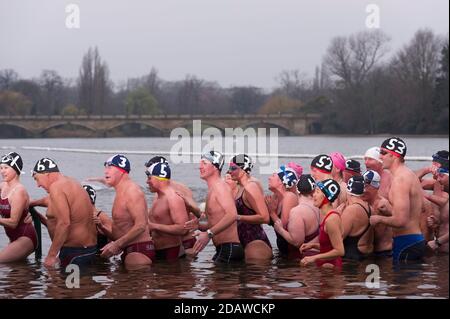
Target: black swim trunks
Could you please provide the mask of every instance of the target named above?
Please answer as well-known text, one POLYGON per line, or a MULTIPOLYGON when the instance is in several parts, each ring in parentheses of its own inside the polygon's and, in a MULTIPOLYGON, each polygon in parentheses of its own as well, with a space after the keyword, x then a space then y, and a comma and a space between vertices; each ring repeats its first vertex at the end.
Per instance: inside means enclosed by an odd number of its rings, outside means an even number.
POLYGON ((213 261, 220 263, 227 263, 243 261, 245 257, 244 249, 240 243, 225 243, 217 246, 216 247, 216 253, 213 258, 213 261))

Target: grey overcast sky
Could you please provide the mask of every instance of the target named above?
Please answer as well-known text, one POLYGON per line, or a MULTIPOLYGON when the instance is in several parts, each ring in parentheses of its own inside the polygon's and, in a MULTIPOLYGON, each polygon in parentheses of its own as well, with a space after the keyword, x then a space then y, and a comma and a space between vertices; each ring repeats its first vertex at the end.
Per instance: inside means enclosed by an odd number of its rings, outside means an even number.
POLYGON ((134 0, 130 1, 104 0, 0 0, 0 69, 9 68, 15 69, 22 78, 38 77, 43 69, 53 69, 65 77, 77 77, 82 57, 90 46, 98 46, 101 56, 109 64, 111 79, 116 82, 148 73, 152 66, 157 68, 161 77, 166 80, 182 80, 188 73, 207 80, 216 81, 225 88, 232 85, 253 85, 272 89, 276 84, 275 78, 281 71, 298 69, 312 76, 316 65, 320 65, 323 56, 332 37, 351 34, 366 29, 366 5, 375 4, 380 8, 380 28, 392 38, 391 47, 392 53, 408 42, 419 28, 427 27, 439 34, 448 35, 449 25, 449 0, 240 0, 134 0), (80 11, 80 29, 66 29, 66 6, 71 3, 78 4, 80 11))

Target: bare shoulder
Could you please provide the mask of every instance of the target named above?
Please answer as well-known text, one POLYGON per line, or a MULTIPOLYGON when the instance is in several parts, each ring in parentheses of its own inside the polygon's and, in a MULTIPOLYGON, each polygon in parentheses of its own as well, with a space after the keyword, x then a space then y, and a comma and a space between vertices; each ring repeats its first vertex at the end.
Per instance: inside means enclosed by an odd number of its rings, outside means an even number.
POLYGON ((12 195, 13 200, 14 199, 23 198, 28 198, 29 196, 27 191, 24 185, 20 184, 18 185, 17 185, 12 195))
POLYGON ((283 202, 291 202, 298 201, 298 195, 297 197, 294 193, 288 192, 287 194, 286 192, 283 202))
POLYGON ((127 189, 125 193, 127 198, 135 199, 141 197, 145 197, 144 193, 141 187, 134 182, 130 180, 127 186, 127 189))

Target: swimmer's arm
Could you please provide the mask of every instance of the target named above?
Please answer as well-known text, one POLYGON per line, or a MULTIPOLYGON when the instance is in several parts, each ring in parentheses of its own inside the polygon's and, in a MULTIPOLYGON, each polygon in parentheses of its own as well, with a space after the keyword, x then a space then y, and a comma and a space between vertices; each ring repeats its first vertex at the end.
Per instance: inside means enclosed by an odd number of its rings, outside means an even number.
POLYGON ((115 241, 115 242, 120 248, 124 248, 135 240, 139 236, 146 231, 147 227, 147 217, 146 219, 147 206, 144 195, 140 189, 137 191, 128 191, 129 198, 128 199, 126 205, 131 218, 133 221, 133 227, 124 235, 115 241))
POLYGON ((415 171, 414 172, 421 182, 422 182, 423 177, 431 173, 431 167, 425 167, 421 169, 419 169, 415 171))
POLYGON ((315 260, 316 259, 332 259, 344 256, 345 250, 342 237, 340 216, 335 215, 329 217, 326 222, 325 228, 328 235, 330 239, 333 249, 328 252, 320 254, 313 256, 315 260))
POLYGON ((298 205, 298 197, 292 194, 288 193, 287 193, 283 200, 282 204, 281 219, 282 222, 284 226, 288 224, 290 213, 292 209, 298 205))
POLYGON ((220 233, 232 225, 236 220, 237 216, 237 212, 234 199, 229 189, 224 187, 222 188, 218 187, 216 191, 217 191, 216 196, 216 200, 218 204, 223 210, 225 213, 220 221, 209 229, 216 235, 220 233))
POLYGON ((60 250, 63 246, 67 239, 69 231, 70 224, 70 208, 65 195, 62 190, 58 189, 59 185, 55 185, 56 183, 51 186, 49 201, 49 206, 52 210, 50 211, 54 214, 55 224, 54 231, 51 245, 48 253, 47 258, 56 258, 60 250))
POLYGON ((447 233, 439 237, 438 239, 441 245, 443 245, 449 242, 449 232, 447 232, 447 233))
POLYGON ((425 179, 427 180, 422 180, 421 183, 422 189, 427 190, 433 190, 435 183, 435 181, 431 179, 425 179))
POLYGON ((101 233, 110 239, 113 240, 112 227, 112 219, 108 217, 106 213, 105 212, 100 210, 101 211, 96 212, 97 214, 98 219, 100 220, 100 224, 97 224, 97 226, 101 233))
POLYGON ((107 186, 109 186, 106 183, 106 179, 103 177, 90 177, 85 180, 88 182, 98 182, 103 184, 107 186))
POLYGON ((449 200, 448 194, 443 196, 439 196, 432 194, 425 194, 425 198, 432 202, 440 207, 443 207, 449 200))
POLYGON ((289 219, 288 226, 288 230, 286 230, 279 224, 275 229, 287 242, 296 247, 300 247, 301 244, 304 243, 305 237, 305 225, 303 219, 299 214, 300 212, 294 215, 291 211, 291 215, 289 219))
POLYGON ((171 235, 183 236, 188 233, 188 230, 184 229, 184 225, 188 220, 188 215, 184 203, 184 201, 179 197, 175 195, 173 199, 168 200, 170 213, 171 218, 174 224, 170 225, 153 223, 152 229, 171 235))
POLYGON ((245 194, 248 201, 250 205, 256 213, 255 215, 240 215, 240 221, 251 224, 268 224, 270 219, 268 209, 264 199, 264 195, 261 191, 259 186, 255 183, 251 183, 248 187, 245 194))
POLYGON ((11 208, 11 213, 10 218, 0 218, 0 225, 2 225, 10 228, 15 229, 19 223, 23 212, 28 205, 28 195, 24 188, 19 188, 11 195, 9 199, 11 208))
POLYGON ((41 207, 48 207, 48 204, 49 198, 50 197, 46 196, 40 199, 30 201, 30 202, 29 206, 32 207, 38 206, 41 207))
POLYGON ((379 215, 380 222, 388 226, 396 228, 401 228, 406 226, 410 217, 410 207, 409 190, 406 183, 401 179, 396 181, 396 185, 392 185, 391 191, 395 189, 395 196, 393 196, 392 212, 392 216, 383 216, 379 215))

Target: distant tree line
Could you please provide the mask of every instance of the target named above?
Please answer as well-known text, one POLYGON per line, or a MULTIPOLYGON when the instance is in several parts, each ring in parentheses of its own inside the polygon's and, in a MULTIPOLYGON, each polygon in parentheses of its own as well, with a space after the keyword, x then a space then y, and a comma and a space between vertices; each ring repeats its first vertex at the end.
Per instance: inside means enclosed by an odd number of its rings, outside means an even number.
POLYGON ((419 29, 409 42, 396 52, 389 52, 390 37, 380 31, 367 31, 332 39, 324 56, 321 66, 317 68, 312 78, 299 70, 283 70, 276 78, 278 85, 271 92, 254 86, 238 86, 223 88, 218 84, 190 75, 179 81, 166 81, 160 78, 157 69, 153 68, 147 74, 116 85, 109 79, 108 64, 101 59, 98 48, 89 48, 82 59, 78 79, 64 79, 54 70, 43 70, 39 78, 23 79, 12 69, 0 69, 0 115, 41 115, 166 114, 217 114, 294 113, 311 112, 323 114, 323 133, 375 134, 379 133, 430 134, 448 134, 449 106, 449 36, 438 36, 428 29, 419 29))

